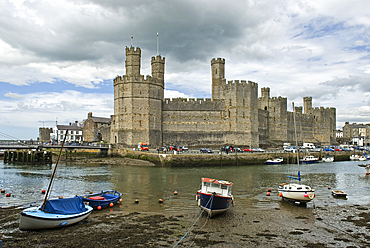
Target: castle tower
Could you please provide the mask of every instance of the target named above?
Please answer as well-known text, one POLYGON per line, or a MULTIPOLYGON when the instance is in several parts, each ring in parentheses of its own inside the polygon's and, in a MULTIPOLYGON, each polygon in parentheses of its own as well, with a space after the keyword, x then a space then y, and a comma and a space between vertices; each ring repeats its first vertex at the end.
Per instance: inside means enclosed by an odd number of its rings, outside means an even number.
POLYGON ((309 114, 311 112, 312 108, 312 97, 304 97, 303 100, 304 114, 309 114))
POLYGON ((266 87, 268 88, 263 87, 265 88, 261 88, 261 97, 259 99, 259 108, 265 110, 269 110, 269 106, 270 92, 270 88, 266 87))
POLYGON ((224 99, 222 88, 223 87, 222 85, 226 82, 225 75, 225 59, 217 58, 216 60, 215 58, 211 60, 212 80, 212 98, 213 100, 218 99, 224 99))
POLYGON ((129 76, 140 76, 141 58, 141 50, 138 46, 135 51, 135 48, 131 46, 132 47, 126 47, 126 62, 125 60, 126 68, 126 75, 129 76))
POLYGON ((112 116, 111 135, 111 143, 121 144, 127 147, 135 147, 140 142, 148 143, 149 146, 159 146, 162 142, 162 104, 164 96, 164 67, 165 59, 158 55, 156 58, 152 57, 152 70, 153 76, 146 76, 140 75, 140 68, 141 52, 140 48, 126 47, 126 73, 123 77, 117 76, 114 80, 114 115, 112 116))
POLYGON ((152 73, 152 77, 157 79, 161 82, 164 83, 164 78, 165 62, 165 58, 162 59, 160 55, 157 55, 155 58, 154 55, 151 59, 152 73))

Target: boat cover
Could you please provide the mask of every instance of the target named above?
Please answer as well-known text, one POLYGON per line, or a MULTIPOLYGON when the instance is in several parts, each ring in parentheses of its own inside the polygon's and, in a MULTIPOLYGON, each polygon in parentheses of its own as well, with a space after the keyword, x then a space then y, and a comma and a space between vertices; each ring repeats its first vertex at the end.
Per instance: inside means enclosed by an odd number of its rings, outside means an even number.
POLYGON ((87 210, 81 196, 76 197, 61 199, 55 199, 47 201, 46 205, 45 206, 44 211, 48 213, 59 214, 69 215, 70 214, 76 214, 81 213, 87 211, 87 210))

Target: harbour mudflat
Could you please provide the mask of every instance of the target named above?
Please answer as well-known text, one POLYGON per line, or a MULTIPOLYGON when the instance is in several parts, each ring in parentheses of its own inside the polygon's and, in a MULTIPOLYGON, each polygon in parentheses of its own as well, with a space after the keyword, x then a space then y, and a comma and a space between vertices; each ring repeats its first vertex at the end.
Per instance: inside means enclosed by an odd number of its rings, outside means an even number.
POLYGON ((99 211, 95 211, 85 220, 75 225, 59 229, 25 232, 19 231, 18 222, 21 211, 30 204, 38 204, 44 199, 41 190, 47 188, 53 166, 36 166, 3 164, 0 160, 0 187, 11 193, 11 198, 0 193, 0 230, 3 247, 167 247, 173 247, 191 227, 201 212, 195 200, 196 192, 199 188, 200 178, 204 176, 232 181, 235 206, 223 214, 208 220, 204 214, 178 246, 179 247, 301 247, 370 247, 370 237, 368 233, 370 227, 370 201, 368 195, 370 177, 365 174, 366 170, 353 161, 315 164, 301 166, 302 179, 316 190, 316 196, 313 202, 304 207, 292 205, 278 197, 277 186, 287 180, 287 176, 296 174, 296 164, 217 167, 175 168, 148 166, 139 162, 139 166, 127 165, 120 160, 115 163, 111 161, 95 164, 61 164, 54 183, 52 197, 62 196, 67 197, 92 191, 114 189, 122 193, 123 204, 99 211), (345 199, 337 199, 331 195, 331 189, 344 190, 349 196, 345 199), (265 196, 268 188, 272 189, 271 196, 265 196), (157 199, 163 199, 163 203, 159 203, 157 199), (134 204, 136 199, 140 200, 138 204, 134 204))
MULTIPOLYGON (((370 247, 370 236, 368 232, 370 228, 370 206, 350 205, 327 207, 320 207, 315 209, 305 208, 282 202, 280 207, 268 210, 246 209, 242 206, 236 206, 224 214, 208 220, 204 214, 188 234, 181 241, 177 247, 314 247, 370 247)), ((143 213, 122 211, 118 206, 113 208, 98 212, 94 212, 85 220, 79 223, 68 227, 50 230, 23 232, 18 229, 18 220, 21 209, 14 208, 0 209, 1 222, 0 231, 2 233, 3 247, 158 247, 174 247, 191 227, 201 211, 193 212, 186 211, 173 214, 147 212, 143 213)))

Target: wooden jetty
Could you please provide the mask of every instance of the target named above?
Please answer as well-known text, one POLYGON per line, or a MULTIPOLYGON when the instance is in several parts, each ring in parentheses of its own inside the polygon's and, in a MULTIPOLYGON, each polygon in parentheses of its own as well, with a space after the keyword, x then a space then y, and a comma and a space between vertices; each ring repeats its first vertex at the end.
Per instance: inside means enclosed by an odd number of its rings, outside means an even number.
POLYGON ((4 151, 4 163, 11 163, 30 164, 52 164, 52 152, 50 151, 44 151, 24 150, 8 150, 4 151))

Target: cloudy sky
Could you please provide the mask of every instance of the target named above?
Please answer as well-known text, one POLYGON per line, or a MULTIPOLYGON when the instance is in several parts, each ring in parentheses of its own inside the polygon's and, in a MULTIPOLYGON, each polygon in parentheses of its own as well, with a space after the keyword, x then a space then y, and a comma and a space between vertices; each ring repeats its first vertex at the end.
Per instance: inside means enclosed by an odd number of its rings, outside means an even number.
POLYGON ((259 88, 270 87, 270 95, 287 97, 289 112, 293 101, 301 107, 303 97, 312 95, 314 107, 335 107, 337 111, 337 128, 341 128, 345 122, 370 123, 370 57, 369 50, 370 18, 367 1, 333 0, 297 0, 275 1, 251 0, 247 1, 189 0, 180 1, 164 0, 136 1, 114 0, 2 0, 0 7, 0 139, 37 139, 39 127, 54 127, 55 123, 65 124, 86 119, 89 111, 95 116, 108 117, 113 114, 113 77, 125 74, 125 47, 131 45, 142 48, 142 63, 141 74, 150 75, 150 58, 157 54, 157 31, 159 35, 159 53, 166 58, 165 97, 191 97, 200 98, 211 97, 211 85, 210 62, 212 58, 225 58, 226 80, 249 80, 258 83, 259 88))

